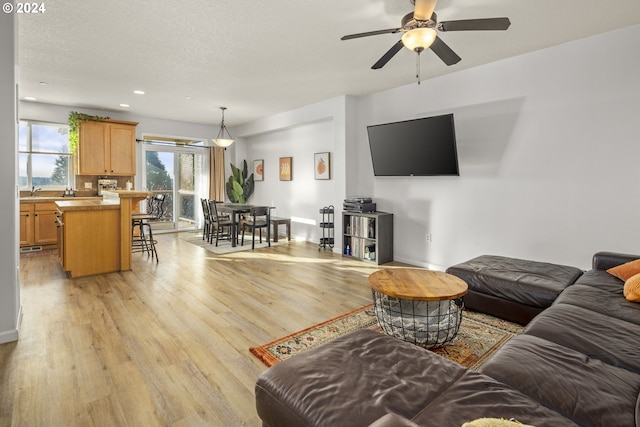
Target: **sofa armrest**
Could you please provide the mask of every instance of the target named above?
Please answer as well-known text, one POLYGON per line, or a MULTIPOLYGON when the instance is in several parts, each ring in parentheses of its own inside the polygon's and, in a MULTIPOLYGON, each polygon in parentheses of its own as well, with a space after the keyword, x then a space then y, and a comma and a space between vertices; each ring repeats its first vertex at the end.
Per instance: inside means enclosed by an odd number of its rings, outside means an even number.
POLYGON ((605 270, 634 260, 640 258, 640 255, 626 254, 619 253, 613 252, 602 251, 594 254, 592 261, 592 268, 596 270, 605 270))
POLYGON ((419 426, 406 418, 400 415, 393 413, 389 413, 369 425, 369 427, 419 427, 419 426))

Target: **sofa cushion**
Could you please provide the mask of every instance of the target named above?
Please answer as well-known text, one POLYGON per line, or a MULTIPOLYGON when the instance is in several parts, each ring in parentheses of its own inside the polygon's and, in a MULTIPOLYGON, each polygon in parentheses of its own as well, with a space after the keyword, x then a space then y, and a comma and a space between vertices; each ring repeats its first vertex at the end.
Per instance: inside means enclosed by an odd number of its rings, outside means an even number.
POLYGON ((607 273, 606 271, 598 270, 589 270, 582 275, 575 283, 574 285, 583 285, 595 287, 614 295, 622 296, 622 290, 624 285, 623 281, 616 277, 607 273))
POLYGON ((466 371, 464 367, 439 356, 430 351, 371 330, 363 329, 350 333, 279 363, 268 369, 259 377, 255 388, 257 412, 265 425, 278 426, 367 426, 388 413, 394 413, 410 419, 466 371))
POLYGON ((523 423, 541 427, 575 426, 575 423, 511 387, 485 375, 472 371, 468 371, 461 377, 451 384, 449 388, 435 399, 411 420, 422 427, 460 426, 465 422, 482 417, 503 418, 513 418, 523 423))
POLYGON ((562 303, 579 306, 595 312, 636 324, 640 324, 640 304, 627 301, 623 295, 623 285, 620 280, 609 276, 617 281, 618 290, 615 294, 609 290, 599 287, 575 284, 563 292, 557 299, 556 304, 562 303))
POLYGON ((633 302, 640 302, 640 274, 636 274, 627 280, 624 285, 623 292, 624 295, 627 300, 633 302))
POLYGON ((637 259, 605 270, 610 274, 624 281, 625 281, 635 275, 640 273, 640 259, 637 259))
POLYGON ((520 335, 513 338, 498 351, 480 368, 481 372, 509 385, 555 411, 581 425, 600 426, 636 426, 636 408, 640 386, 640 375, 609 365, 568 348, 531 335, 520 335))
POLYGON ((600 360, 606 363, 640 373, 640 347, 637 341, 640 336, 640 325, 632 323, 596 312, 582 307, 557 302, 530 322, 525 330, 526 334, 536 336, 572 349, 584 354, 592 358, 600 360))
POLYGON ((561 291, 573 283, 582 275, 583 271, 574 267, 492 255, 483 255, 460 264, 448 268, 447 272, 463 279, 468 285, 470 290, 530 306, 545 308, 551 305, 561 291))

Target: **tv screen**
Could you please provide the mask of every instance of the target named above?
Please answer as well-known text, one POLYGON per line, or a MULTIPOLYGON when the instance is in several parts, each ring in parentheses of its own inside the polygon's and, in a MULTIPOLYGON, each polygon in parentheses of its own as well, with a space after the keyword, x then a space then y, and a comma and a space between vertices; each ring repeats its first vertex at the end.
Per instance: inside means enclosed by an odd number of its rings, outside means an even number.
POLYGON ((443 115, 412 120, 368 126, 367 131, 375 176, 424 176, 447 175, 459 175, 453 114, 443 115))

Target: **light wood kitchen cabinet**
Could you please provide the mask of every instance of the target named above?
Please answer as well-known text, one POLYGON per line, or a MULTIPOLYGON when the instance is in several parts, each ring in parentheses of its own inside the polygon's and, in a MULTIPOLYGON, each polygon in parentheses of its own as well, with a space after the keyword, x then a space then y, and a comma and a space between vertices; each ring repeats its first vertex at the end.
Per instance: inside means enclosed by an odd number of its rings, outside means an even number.
POLYGON ((34 216, 34 204, 24 204, 20 203, 20 247, 29 246, 34 245, 34 224, 33 220, 34 216))
POLYGON ((20 203, 20 247, 37 246, 49 246, 54 247, 57 243, 56 211, 57 209, 55 203, 51 202, 46 202, 42 203, 20 203))
POLYGON ((57 208, 55 203, 35 203, 34 224, 34 235, 35 243, 40 245, 51 244, 57 244, 57 238, 56 216, 57 208))
POLYGON ((154 193, 131 190, 110 190, 103 192, 103 197, 96 200, 59 200, 55 202, 60 216, 60 227, 58 231, 59 250, 61 254, 61 263, 63 268, 71 277, 75 277, 119 271, 127 271, 132 269, 132 213, 140 202, 154 193))
POLYGON ((119 204, 104 208, 98 206, 94 209, 82 210, 61 210, 60 251, 59 257, 64 271, 68 272, 71 277, 77 277, 119 271, 121 266, 120 253, 121 248, 120 231, 120 210, 119 204))
POLYGON ((81 122, 79 129, 79 140, 77 156, 76 155, 78 175, 136 176, 136 151, 135 147, 137 122, 131 122, 107 120, 105 121, 97 121, 81 122))

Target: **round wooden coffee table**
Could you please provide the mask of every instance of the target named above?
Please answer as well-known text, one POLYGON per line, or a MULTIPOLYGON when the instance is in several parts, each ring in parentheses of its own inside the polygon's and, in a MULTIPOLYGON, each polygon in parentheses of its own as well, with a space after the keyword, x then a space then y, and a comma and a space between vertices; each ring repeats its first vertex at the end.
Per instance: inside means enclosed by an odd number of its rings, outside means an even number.
POLYGON ((463 303, 462 298, 468 291, 467 283, 455 276, 442 272, 416 268, 387 268, 372 273, 369 277, 369 283, 372 289, 374 308, 378 322, 385 333, 400 339, 428 348, 439 347, 451 341, 456 337, 461 323, 463 303))

